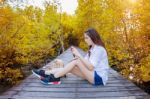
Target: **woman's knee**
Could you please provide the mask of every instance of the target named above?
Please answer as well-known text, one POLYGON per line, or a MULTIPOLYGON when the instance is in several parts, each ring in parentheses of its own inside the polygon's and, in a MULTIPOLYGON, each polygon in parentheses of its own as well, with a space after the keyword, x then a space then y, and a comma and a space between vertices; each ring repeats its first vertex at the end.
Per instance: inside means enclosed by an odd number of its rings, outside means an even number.
POLYGON ((77 71, 78 69, 78 67, 74 67, 71 71, 71 73, 73 73, 77 71))
POLYGON ((75 60, 74 60, 70 63, 74 65, 78 65, 79 64, 79 60, 77 59, 75 60))
POLYGON ((82 64, 81 60, 77 59, 76 61, 75 59, 75 65, 80 66, 82 64))

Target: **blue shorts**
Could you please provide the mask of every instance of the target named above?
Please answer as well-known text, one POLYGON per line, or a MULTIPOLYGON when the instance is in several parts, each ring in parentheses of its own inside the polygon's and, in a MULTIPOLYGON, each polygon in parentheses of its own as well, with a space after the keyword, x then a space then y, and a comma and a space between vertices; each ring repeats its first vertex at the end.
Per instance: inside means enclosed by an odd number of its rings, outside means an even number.
POLYGON ((103 82, 102 78, 98 75, 96 71, 94 71, 94 85, 104 85, 103 82))

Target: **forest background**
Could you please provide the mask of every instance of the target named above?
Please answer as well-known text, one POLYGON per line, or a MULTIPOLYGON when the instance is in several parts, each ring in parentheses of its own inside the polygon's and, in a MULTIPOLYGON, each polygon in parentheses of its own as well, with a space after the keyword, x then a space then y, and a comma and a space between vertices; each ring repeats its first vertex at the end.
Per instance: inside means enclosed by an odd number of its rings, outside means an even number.
POLYGON ((0 82, 1 86, 5 86, 17 84, 20 80, 25 78, 27 74, 24 69, 28 68, 27 72, 34 68, 39 68, 45 64, 48 59, 53 59, 60 54, 70 46, 74 45, 79 47, 86 51, 88 48, 84 40, 84 31, 90 27, 94 27, 99 33, 105 45, 108 52, 110 66, 116 70, 126 78, 132 81, 146 91, 150 93, 150 0, 78 0, 78 6, 74 14, 70 15, 66 13, 61 13, 56 10, 61 8, 57 3, 45 2, 44 10, 37 7, 27 6, 23 9, 19 8, 19 4, 12 8, 7 2, 7 0, 0 0, 0 82))

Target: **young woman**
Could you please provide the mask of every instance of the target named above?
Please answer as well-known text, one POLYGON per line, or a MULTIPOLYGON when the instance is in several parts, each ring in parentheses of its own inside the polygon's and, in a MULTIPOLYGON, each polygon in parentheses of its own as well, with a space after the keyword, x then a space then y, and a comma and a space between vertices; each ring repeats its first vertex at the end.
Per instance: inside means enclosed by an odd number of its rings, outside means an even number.
POLYGON ((35 74, 41 79, 42 83, 47 84, 59 84, 61 83, 60 78, 67 74, 68 73, 72 73, 82 78, 87 80, 90 83, 96 85, 105 85, 108 79, 108 73, 109 65, 108 61, 107 52, 105 48, 104 44, 101 39, 98 33, 95 29, 91 28, 86 31, 85 30, 84 37, 85 41, 89 47, 88 53, 84 57, 80 54, 76 48, 72 46, 71 49, 72 52, 75 57, 72 61, 68 63, 65 67, 60 69, 48 71, 40 70, 33 70, 34 75, 35 74))

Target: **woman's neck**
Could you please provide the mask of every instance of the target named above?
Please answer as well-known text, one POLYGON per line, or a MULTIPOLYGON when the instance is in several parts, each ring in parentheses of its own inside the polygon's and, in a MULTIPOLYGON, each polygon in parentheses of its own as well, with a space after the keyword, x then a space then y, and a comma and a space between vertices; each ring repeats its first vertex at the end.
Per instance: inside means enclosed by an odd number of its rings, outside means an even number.
POLYGON ((92 50, 95 46, 95 43, 94 45, 93 43, 91 48, 92 50))

